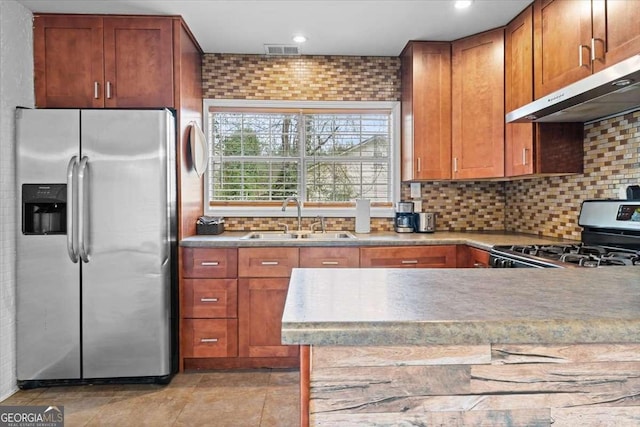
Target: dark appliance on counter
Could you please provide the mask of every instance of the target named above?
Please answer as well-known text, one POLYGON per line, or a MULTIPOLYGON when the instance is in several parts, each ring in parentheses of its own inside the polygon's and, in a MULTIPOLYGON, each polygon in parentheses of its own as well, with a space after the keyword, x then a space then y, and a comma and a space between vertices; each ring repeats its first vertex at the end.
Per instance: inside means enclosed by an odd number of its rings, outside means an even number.
POLYGON ((583 202, 578 223, 583 229, 580 243, 574 244, 527 245, 517 246, 494 246, 490 252, 490 266, 494 268, 548 268, 626 266, 640 266, 640 201, 622 200, 588 200, 583 202))
POLYGON ((17 214, 22 220, 22 229, 16 234, 17 354, 17 381, 20 389, 57 384, 81 384, 101 382, 168 382, 176 368, 176 306, 172 297, 176 293, 177 261, 177 227, 175 158, 176 146, 175 115, 167 109, 18 109, 16 113, 16 156, 17 214))
POLYGON ((399 202, 396 202, 395 214, 394 223, 394 228, 397 233, 413 233, 415 230, 415 216, 413 210, 414 204, 410 201, 403 201, 399 202))

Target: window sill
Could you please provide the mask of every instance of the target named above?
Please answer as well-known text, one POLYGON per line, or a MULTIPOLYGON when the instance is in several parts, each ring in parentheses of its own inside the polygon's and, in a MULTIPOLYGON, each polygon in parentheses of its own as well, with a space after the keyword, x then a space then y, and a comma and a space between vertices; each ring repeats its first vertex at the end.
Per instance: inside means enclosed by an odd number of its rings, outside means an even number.
MULTIPOLYGON (((297 210, 295 206, 288 206, 284 213, 281 208, 263 207, 218 207, 205 209, 205 215, 212 216, 235 217, 288 217, 297 218, 297 210)), ((301 212, 302 217, 314 217, 321 216, 329 218, 355 217, 355 208, 303 208, 301 212)), ((372 207, 370 213, 371 218, 392 218, 396 215, 393 207, 385 208, 376 208, 372 207)))

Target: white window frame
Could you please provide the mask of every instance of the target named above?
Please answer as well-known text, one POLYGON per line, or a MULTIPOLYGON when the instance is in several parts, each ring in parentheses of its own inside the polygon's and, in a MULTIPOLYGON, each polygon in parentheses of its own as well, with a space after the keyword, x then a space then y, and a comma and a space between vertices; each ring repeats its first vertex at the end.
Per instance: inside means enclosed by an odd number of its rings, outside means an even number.
MULTIPOLYGON (((208 116, 210 108, 230 108, 321 109, 334 110, 338 109, 377 110, 385 109, 391 112, 390 170, 392 207, 371 207, 371 217, 392 218, 395 214, 393 203, 400 201, 400 187, 401 183, 400 164, 400 102, 396 101, 273 101, 251 100, 206 99, 203 102, 203 112, 204 132, 208 139, 210 133, 208 116)), ((212 216, 241 217, 297 217, 296 209, 291 207, 282 212, 281 207, 263 206, 210 206, 208 197, 209 191, 209 175, 207 170, 204 177, 203 194, 204 214, 212 216)), ((313 217, 317 216, 332 217, 355 217, 355 207, 306 207, 301 199, 301 212, 303 217, 313 217)), ((207 144, 211 143, 207 139, 207 144)))

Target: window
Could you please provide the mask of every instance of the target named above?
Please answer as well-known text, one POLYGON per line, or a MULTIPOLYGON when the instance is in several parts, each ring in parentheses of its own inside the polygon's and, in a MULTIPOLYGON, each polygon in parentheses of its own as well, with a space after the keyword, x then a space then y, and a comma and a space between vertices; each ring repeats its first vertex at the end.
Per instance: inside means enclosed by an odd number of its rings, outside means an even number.
POLYGON ((399 195, 398 136, 398 102, 289 102, 205 100, 205 132, 208 138, 210 155, 205 188, 208 214, 231 216, 283 216, 280 208, 287 197, 296 195, 303 205, 303 215, 352 216, 356 198, 371 199, 373 216, 389 216, 393 214, 392 205, 399 195))

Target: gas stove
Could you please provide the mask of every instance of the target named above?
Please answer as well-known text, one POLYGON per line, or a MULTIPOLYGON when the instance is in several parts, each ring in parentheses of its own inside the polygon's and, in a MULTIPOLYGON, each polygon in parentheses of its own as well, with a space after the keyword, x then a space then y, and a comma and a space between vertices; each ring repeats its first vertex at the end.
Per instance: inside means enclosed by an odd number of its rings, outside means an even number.
POLYGON ((614 200, 587 200, 582 205, 578 224, 583 228, 580 244, 569 244, 493 246, 490 256, 490 265, 495 268, 564 268, 581 267, 592 268, 612 266, 640 266, 640 201, 614 200))

